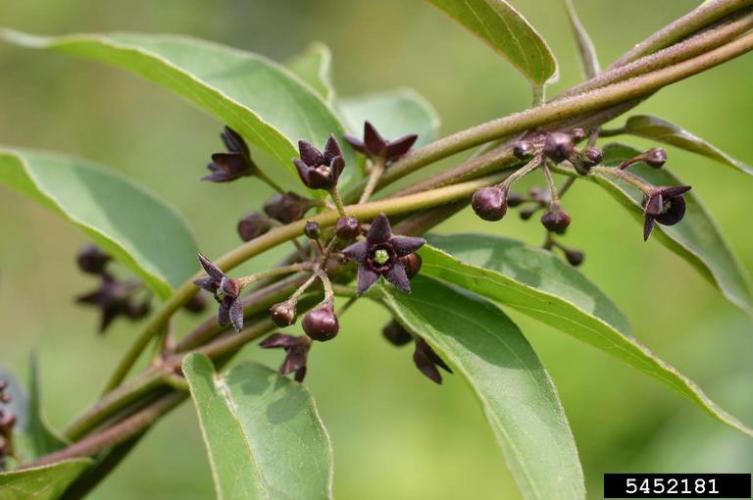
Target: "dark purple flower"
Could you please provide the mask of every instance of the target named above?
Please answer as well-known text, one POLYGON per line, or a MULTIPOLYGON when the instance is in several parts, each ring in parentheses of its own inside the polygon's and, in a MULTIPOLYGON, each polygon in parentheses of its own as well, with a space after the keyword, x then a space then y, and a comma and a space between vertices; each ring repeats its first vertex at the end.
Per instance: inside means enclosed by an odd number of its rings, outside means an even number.
POLYGON ((138 305, 133 303, 133 292, 140 288, 140 283, 133 281, 119 281, 108 275, 103 275, 98 288, 91 292, 77 297, 76 303, 93 306, 101 310, 101 317, 99 329, 99 333, 103 333, 119 315, 131 319, 140 319, 149 313, 148 301, 138 305))
POLYGON ((654 227, 656 222, 661 224, 670 226, 676 224, 681 221, 684 216, 686 209, 686 203, 683 197, 684 194, 691 190, 691 186, 679 185, 681 186, 672 186, 658 187, 654 188, 650 194, 645 197, 643 204, 645 216, 644 229, 644 242, 648 239, 654 227))
POLYGON ((194 284, 203 289, 212 293, 219 305, 218 316, 218 321, 221 326, 225 326, 230 322, 236 331, 240 332, 243 327, 244 315, 243 306, 239 298, 241 287, 239 281, 228 277, 221 269, 204 256, 199 254, 199 260, 201 265, 207 274, 207 277, 195 280, 194 284))
POLYGON ((353 244, 343 250, 344 257, 358 262, 358 293, 362 294, 382 276, 402 291, 408 293, 410 292, 410 282, 406 272, 405 266, 401 258, 413 253, 426 243, 422 238, 393 235, 391 229, 389 221, 385 214, 380 214, 372 223, 365 240, 353 244))
POLYGON ((327 142, 323 153, 306 141, 300 140, 298 144, 299 148, 300 158, 292 160, 302 181, 307 187, 314 189, 331 190, 336 186, 345 164, 340 147, 334 136, 330 136, 327 142))
POLYGON ((353 136, 346 134, 344 138, 355 150, 367 156, 373 160, 378 159, 384 162, 385 165, 392 163, 407 153, 416 142, 418 135, 414 134, 405 135, 391 141, 385 139, 369 121, 365 121, 364 128, 363 141, 353 136))
POLYGON ((228 151, 227 153, 216 153, 212 155, 212 162, 208 164, 207 168, 212 172, 208 175, 201 179, 213 182, 228 182, 233 181, 241 177, 254 175, 256 170, 256 166, 251 158, 249 149, 243 138, 237 132, 226 126, 221 134, 221 138, 228 151))
POLYGON ((279 369, 279 373, 283 375, 294 373, 294 379, 298 382, 302 382, 305 377, 307 369, 307 359, 311 346, 311 339, 305 335, 296 337, 279 333, 274 333, 259 344, 263 348, 281 348, 285 350, 286 355, 282 364, 279 369))
POLYGON ((82 248, 77 255, 77 263, 80 270, 86 273, 91 274, 100 275, 105 273, 107 264, 112 260, 112 257, 95 245, 89 244, 82 248))
POLYGON ((309 209, 310 210, 314 205, 311 199, 304 198, 293 192, 289 192, 281 194, 276 194, 266 202, 263 208, 265 213, 271 218, 276 220, 284 224, 288 224, 301 219, 309 209))
POLYGON ((442 384, 442 377, 437 367, 440 367, 449 373, 453 373, 451 369, 422 338, 415 338, 415 348, 413 356, 413 360, 417 368, 428 378, 438 384, 442 384))

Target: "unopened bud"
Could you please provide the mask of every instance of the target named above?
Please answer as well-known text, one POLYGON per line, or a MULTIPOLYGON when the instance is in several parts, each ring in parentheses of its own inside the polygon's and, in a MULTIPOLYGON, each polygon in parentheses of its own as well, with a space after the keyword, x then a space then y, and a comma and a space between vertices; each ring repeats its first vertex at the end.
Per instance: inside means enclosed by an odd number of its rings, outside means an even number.
POLYGON ((471 204, 474 211, 481 219, 488 221, 497 221, 502 219, 505 215, 507 211, 507 189, 500 186, 493 186, 480 189, 475 192, 472 198, 471 204))

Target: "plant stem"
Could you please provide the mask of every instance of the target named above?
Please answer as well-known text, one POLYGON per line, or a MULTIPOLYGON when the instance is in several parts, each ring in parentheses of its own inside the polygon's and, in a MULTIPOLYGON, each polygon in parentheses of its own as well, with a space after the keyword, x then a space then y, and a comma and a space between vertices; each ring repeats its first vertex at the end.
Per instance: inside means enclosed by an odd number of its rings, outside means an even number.
POLYGON ((595 167, 590 171, 597 175, 615 177, 628 183, 637 188, 645 194, 649 194, 652 188, 652 186, 626 171, 617 168, 603 167, 595 167))
POLYGON ((701 5, 689 13, 671 23, 642 42, 616 60, 610 67, 615 67, 623 65, 649 53, 662 49, 702 29, 712 23, 740 9, 753 5, 753 0, 712 0, 701 5))
POLYGON ((265 183, 280 194, 284 194, 286 191, 278 184, 273 180, 265 173, 260 169, 257 168, 255 175, 256 176, 265 183))
POLYGON ((311 263, 297 263, 274 268, 273 269, 237 279, 240 281, 242 288, 257 282, 268 278, 291 274, 296 272, 313 269, 311 263))
POLYGON ((335 187, 330 191, 330 195, 335 203, 338 212, 341 217, 347 217, 347 213, 341 196, 337 187, 335 187))
POLYGON ((360 204, 364 203, 369 200, 375 189, 385 170, 385 164, 384 159, 380 158, 374 161, 367 183, 358 202, 360 204))

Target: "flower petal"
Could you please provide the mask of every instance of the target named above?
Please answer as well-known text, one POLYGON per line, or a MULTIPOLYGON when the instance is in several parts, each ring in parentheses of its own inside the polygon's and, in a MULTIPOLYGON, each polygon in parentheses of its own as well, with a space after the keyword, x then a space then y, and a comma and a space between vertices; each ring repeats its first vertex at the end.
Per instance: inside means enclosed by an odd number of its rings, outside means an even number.
POLYGON ((364 293, 378 280, 379 274, 373 271, 366 268, 365 266, 361 265, 358 269, 358 275, 357 279, 358 283, 357 292, 360 296, 364 293))
POLYGON ((305 365, 299 369, 295 372, 294 379, 297 383, 302 383, 304 379, 307 372, 307 368, 305 365))
POLYGON ((398 257, 402 257, 415 252, 426 243, 425 239, 417 237, 401 236, 392 236, 391 243, 398 257))
POLYGON ((265 348, 287 348, 291 347, 296 344, 296 336, 288 335, 280 333, 274 333, 266 338, 261 342, 259 343, 260 347, 265 348))
POLYGON ((670 186, 662 188, 661 191, 663 197, 666 198, 678 197, 686 193, 692 189, 691 186, 683 185, 677 186, 670 186))
POLYGON ((338 156, 342 156, 342 152, 340 147, 334 135, 330 135, 325 146, 322 163, 329 164, 333 158, 338 156))
POLYGON ((654 191, 648 198, 645 204, 644 210, 647 215, 655 216, 659 214, 663 211, 663 206, 664 200, 661 191, 654 191))
POLYGON ((222 270, 206 257, 199 253, 198 256, 201 265, 207 274, 212 278, 218 281, 220 281, 225 275, 222 270))
POLYGON ((370 244, 383 243, 389 240, 392 234, 391 231, 391 227, 387 217, 383 212, 373 220, 367 235, 367 240, 370 244))
POLYGON ((230 320, 229 313, 229 309, 226 304, 221 303, 218 308, 218 313, 217 317, 219 326, 225 326, 229 324, 230 320))
POLYGON ((353 244, 342 250, 342 254, 349 260, 353 261, 362 262, 365 260, 368 250, 368 243, 365 241, 361 241, 353 244))
POLYGON ((330 165, 332 172, 332 177, 335 184, 336 184, 345 166, 345 162, 342 156, 337 156, 332 159, 330 165))
POLYGON ((645 241, 647 241, 655 225, 655 217, 651 215, 647 214, 645 217, 644 226, 644 232, 643 236, 645 241))
POLYGON ((367 154, 364 143, 359 139, 353 136, 348 134, 344 134, 343 138, 352 148, 359 152, 363 154, 367 154))
POLYGON ((223 131, 221 134, 221 138, 228 151, 242 154, 250 159, 250 151, 245 141, 239 133, 227 126, 225 126, 223 131))
POLYGON ((686 210, 686 201, 680 196, 670 198, 669 207, 665 212, 656 216, 656 221, 661 224, 669 226, 679 223, 684 217, 686 210))
POLYGON ((438 384, 442 384, 442 379, 441 375, 436 367, 429 357, 426 349, 427 345, 424 340, 417 338, 415 342, 415 350, 413 356, 414 365, 428 378, 438 384))
POLYGON ((298 143, 299 148, 299 152, 301 160, 308 166, 317 166, 325 162, 323 156, 319 150, 309 143, 300 139, 298 143))
POLYGON ((239 332, 243 329, 244 317, 243 305, 240 300, 236 300, 232 302, 229 308, 229 318, 231 322, 234 329, 239 332))
POLYGON ((368 152, 372 156, 384 156, 387 148, 387 142, 369 121, 365 121, 364 126, 364 143, 368 152))
POLYGON ((209 277, 205 278, 198 279, 193 281, 194 284, 200 288, 205 290, 213 294, 215 294, 219 288, 219 283, 214 278, 209 277))
POLYGON ((303 183, 308 186, 309 182, 309 167, 303 160, 299 159, 294 159, 293 162, 303 183))
POLYGON ((409 134, 389 142, 387 149, 386 155, 389 160, 393 161, 405 155, 412 147, 418 139, 418 135, 414 134, 409 134))
POLYGON ((385 275, 386 279, 404 293, 411 293, 410 282, 407 276, 403 263, 397 260, 385 275))

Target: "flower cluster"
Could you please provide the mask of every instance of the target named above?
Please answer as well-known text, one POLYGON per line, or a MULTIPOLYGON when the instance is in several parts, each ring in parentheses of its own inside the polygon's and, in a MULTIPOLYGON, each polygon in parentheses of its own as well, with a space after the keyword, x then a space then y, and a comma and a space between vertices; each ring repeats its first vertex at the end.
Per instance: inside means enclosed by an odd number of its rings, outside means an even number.
POLYGON ((220 136, 228 152, 216 153, 211 155, 212 161, 207 166, 211 173, 203 177, 202 180, 219 183, 234 181, 242 177, 251 176, 255 175, 259 171, 252 159, 249 148, 245 141, 238 132, 226 126, 220 136))
POLYGON ((365 155, 374 162, 378 162, 385 166, 393 163, 406 154, 413 146, 418 139, 418 135, 414 134, 405 135, 393 140, 386 140, 379 132, 369 121, 365 121, 364 126, 363 139, 359 139, 351 135, 346 134, 344 138, 355 150, 365 155))
POLYGON ((343 155, 339 144, 334 136, 330 136, 322 152, 307 141, 302 140, 298 142, 300 157, 292 160, 304 185, 310 188, 330 191, 335 188, 345 166, 343 155))
POLYGON ((234 329, 239 332, 243 329, 244 317, 243 305, 239 299, 242 286, 239 281, 228 277, 220 268, 203 255, 199 254, 199 261, 207 276, 193 281, 198 287, 211 293, 219 304, 218 315, 218 321, 221 326, 231 324, 234 329))

